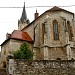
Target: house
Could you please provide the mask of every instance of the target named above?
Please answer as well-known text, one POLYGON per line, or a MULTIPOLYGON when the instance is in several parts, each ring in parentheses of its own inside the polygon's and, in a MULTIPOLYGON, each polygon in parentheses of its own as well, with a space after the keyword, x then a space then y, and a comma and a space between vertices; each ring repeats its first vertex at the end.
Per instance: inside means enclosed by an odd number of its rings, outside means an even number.
POLYGON ((28 43, 32 46, 31 48, 33 49, 34 57, 33 55, 33 60, 57 60, 59 59, 64 60, 68 60, 75 59, 75 32, 74 34, 75 30, 75 28, 74 24, 75 26, 74 17, 74 13, 71 12, 64 9, 60 8, 56 6, 55 6, 52 8, 46 11, 42 14, 39 17, 39 14, 36 9, 35 18, 35 20, 34 20, 30 23, 28 19, 27 18, 26 12, 25 9, 25 3, 23 9, 23 10, 21 18, 18 22, 18 30, 13 31, 12 34, 8 34, 7 36, 8 36, 6 40, 1 44, 1 54, 2 62, 6 62, 6 57, 8 54, 13 52, 13 51, 18 49, 23 42, 24 41, 30 42, 28 43))
POLYGON ((33 41, 30 36, 29 36, 27 32, 17 31, 19 30, 15 30, 10 34, 7 33, 7 38, 1 45, 1 50, 2 48, 1 53, 1 60, 4 64, 6 61, 6 59, 8 55, 10 55, 15 51, 19 49, 21 44, 25 41, 29 43, 30 44, 30 48, 33 48, 31 47, 33 43, 33 41), (9 35, 9 36, 8 37, 8 35, 9 35))

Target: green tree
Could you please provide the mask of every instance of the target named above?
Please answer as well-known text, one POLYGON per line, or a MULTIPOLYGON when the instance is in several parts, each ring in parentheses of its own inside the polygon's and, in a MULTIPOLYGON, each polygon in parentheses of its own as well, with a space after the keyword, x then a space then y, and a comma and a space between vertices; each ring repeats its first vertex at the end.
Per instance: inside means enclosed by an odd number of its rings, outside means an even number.
POLYGON ((29 44, 27 42, 23 42, 25 43, 21 44, 20 49, 14 52, 14 58, 17 59, 32 59, 33 57, 33 53, 29 47, 29 44))

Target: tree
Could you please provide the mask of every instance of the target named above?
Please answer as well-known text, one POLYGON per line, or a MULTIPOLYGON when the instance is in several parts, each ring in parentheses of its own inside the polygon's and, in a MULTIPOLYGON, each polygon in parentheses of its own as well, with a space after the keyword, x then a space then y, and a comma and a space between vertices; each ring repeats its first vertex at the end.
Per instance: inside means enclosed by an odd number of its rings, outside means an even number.
POLYGON ((27 42, 23 42, 25 43, 21 44, 20 49, 14 52, 14 58, 17 59, 32 59, 33 55, 33 53, 29 47, 29 44, 27 42))

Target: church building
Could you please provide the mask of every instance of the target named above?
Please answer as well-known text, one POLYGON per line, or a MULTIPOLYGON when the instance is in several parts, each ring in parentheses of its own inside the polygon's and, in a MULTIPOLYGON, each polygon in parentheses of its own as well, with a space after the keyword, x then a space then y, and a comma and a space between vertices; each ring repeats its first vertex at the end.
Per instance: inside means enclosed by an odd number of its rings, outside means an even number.
POLYGON ((64 9, 60 8, 56 6, 55 6, 52 8, 46 11, 42 14, 39 17, 39 14, 36 9, 36 13, 34 15, 35 19, 30 23, 30 22, 27 18, 25 7, 25 3, 23 9, 23 10, 21 18, 18 22, 18 30, 15 30, 10 34, 7 33, 7 37, 5 41, 1 44, 1 59, 3 63, 6 62, 6 58, 8 55, 13 53, 15 51, 13 50, 18 50, 21 44, 25 41, 29 43, 32 50, 34 54, 33 56, 33 60, 60 60, 58 59, 63 60, 68 60, 75 59, 75 35, 74 31, 75 33, 75 28, 74 13, 71 12, 64 9))

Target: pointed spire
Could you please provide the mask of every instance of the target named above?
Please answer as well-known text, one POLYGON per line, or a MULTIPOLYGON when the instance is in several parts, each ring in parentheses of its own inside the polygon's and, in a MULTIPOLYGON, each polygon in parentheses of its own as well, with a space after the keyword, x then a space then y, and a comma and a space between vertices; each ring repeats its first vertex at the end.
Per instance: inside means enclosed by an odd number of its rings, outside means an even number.
POLYGON ((25 3, 24 1, 24 5, 21 18, 20 20, 23 22, 27 20, 27 17, 25 7, 25 3))

